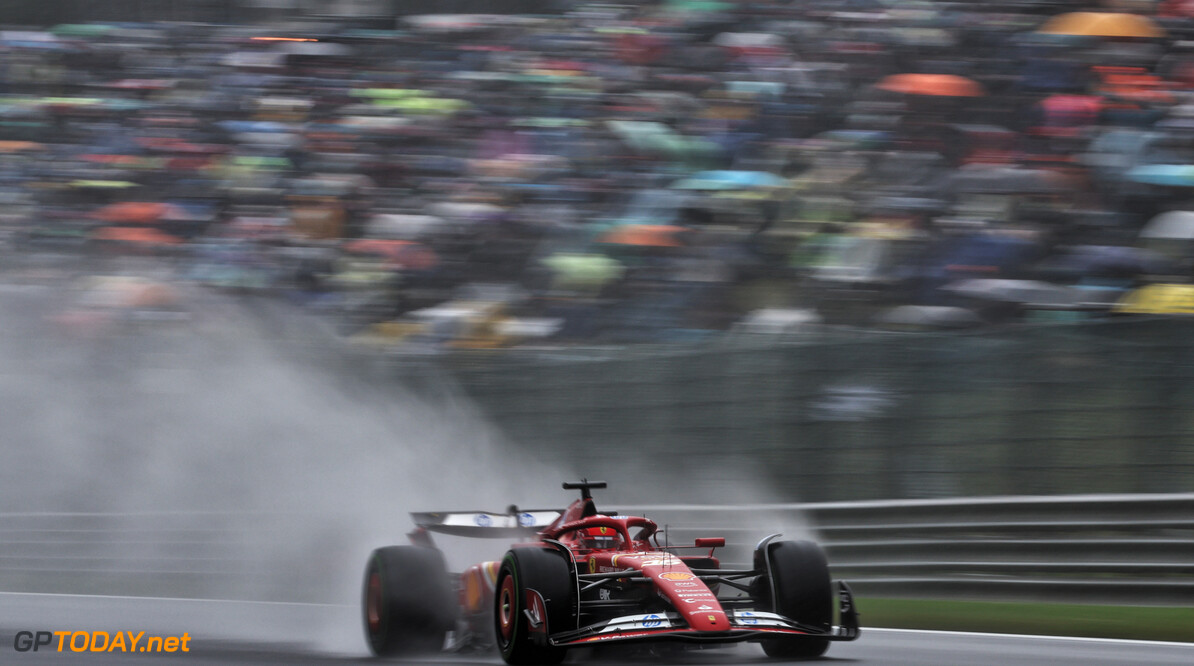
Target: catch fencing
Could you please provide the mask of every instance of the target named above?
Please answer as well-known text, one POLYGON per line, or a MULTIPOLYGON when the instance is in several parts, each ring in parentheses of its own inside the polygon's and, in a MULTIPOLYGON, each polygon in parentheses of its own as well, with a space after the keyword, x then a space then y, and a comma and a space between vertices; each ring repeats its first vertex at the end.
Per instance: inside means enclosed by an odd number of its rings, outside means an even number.
MULTIPOLYGON (((1142 604, 1187 604, 1194 596, 1194 494, 1028 497, 737 506, 677 505, 625 505, 604 507, 647 515, 667 528, 667 543, 680 546, 699 536, 726 537, 728 546, 718 553, 726 566, 749 565, 754 544, 767 533, 782 532, 786 538, 817 540, 826 549, 834 576, 850 582, 860 596, 1142 604)), ((351 525, 353 517, 222 513, 53 514, 0 514, 0 591, 343 603, 356 598, 361 562, 336 550, 346 535, 310 532, 304 525, 351 525)))
POLYGON ((831 331, 783 344, 728 343, 717 346, 475 354, 456 359, 450 375, 506 435, 543 459, 597 478, 623 478, 627 470, 682 470, 692 492, 681 501, 711 501, 700 490, 737 480, 777 490, 776 500, 810 502, 976 496, 1118 493, 1194 492, 1194 318, 1116 320, 1098 323, 1011 327, 971 334, 884 333, 860 331, 831 331))

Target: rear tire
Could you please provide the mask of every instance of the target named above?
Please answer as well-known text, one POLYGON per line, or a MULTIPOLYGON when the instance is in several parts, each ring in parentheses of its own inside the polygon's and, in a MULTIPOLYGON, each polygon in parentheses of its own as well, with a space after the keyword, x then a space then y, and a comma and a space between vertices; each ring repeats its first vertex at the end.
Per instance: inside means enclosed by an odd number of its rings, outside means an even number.
POLYGON ((543 598, 548 632, 557 632, 576 627, 573 610, 576 605, 577 584, 570 565, 559 552, 541 548, 517 548, 509 551, 503 559, 496 582, 494 616, 495 637, 502 657, 507 664, 528 665, 547 665, 560 663, 566 655, 566 649, 536 643, 531 635, 531 628, 525 614, 527 590, 535 590, 543 598))
POLYGON ((441 554, 434 549, 411 546, 392 546, 375 550, 370 557, 366 568, 363 593, 363 619, 367 641, 374 656, 386 657, 442 651, 446 632, 454 626, 456 614, 456 599, 441 554))
MULTIPOLYGON (((773 581, 775 613, 809 626, 826 631, 831 630, 833 618, 833 592, 826 555, 818 545, 809 541, 785 541, 768 545, 770 556, 770 575, 773 581)), ((794 637, 764 640, 761 645, 768 656, 779 658, 814 658, 823 655, 829 647, 829 640, 823 637, 794 637)))

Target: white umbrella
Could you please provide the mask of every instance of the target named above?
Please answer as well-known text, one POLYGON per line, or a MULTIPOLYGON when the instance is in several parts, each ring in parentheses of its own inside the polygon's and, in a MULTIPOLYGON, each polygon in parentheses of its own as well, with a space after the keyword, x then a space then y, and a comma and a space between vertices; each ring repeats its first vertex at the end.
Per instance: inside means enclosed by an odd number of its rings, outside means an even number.
POLYGON ((1030 305, 1057 306, 1074 306, 1082 301, 1080 294, 1070 287, 1034 280, 981 278, 964 280, 944 286, 942 290, 962 296, 976 299, 1030 305))
POLYGON ((495 216, 501 214, 505 209, 496 205, 483 203, 465 202, 440 202, 427 207, 428 213, 458 220, 477 220, 495 216))
POLYGON ((275 132, 244 132, 235 134, 235 138, 238 143, 256 146, 266 146, 279 149, 290 148, 299 146, 302 142, 302 138, 296 134, 275 132))
POLYGON ((313 41, 286 41, 281 43, 276 48, 277 52, 289 55, 320 57, 341 57, 353 55, 354 51, 351 47, 335 42, 313 41))
POLYGON ((220 63, 225 66, 235 68, 257 69, 278 68, 283 66, 286 53, 262 51, 242 51, 229 54, 220 59, 220 63))
POLYGON ((783 46, 785 41, 782 36, 771 33, 727 32, 716 36, 713 41, 716 45, 732 48, 778 48, 783 46))
POLYGON ((409 126, 414 123, 412 119, 405 117, 356 115, 344 117, 338 123, 345 127, 361 131, 374 131, 381 132, 398 130, 409 126))
POLYGON ((980 316, 971 310, 959 307, 922 305, 902 305, 888 310, 878 316, 877 321, 882 327, 897 329, 933 329, 966 328, 980 326, 983 322, 980 316))
POLYGON ((443 225, 443 220, 438 217, 427 215, 395 214, 375 214, 367 225, 367 236, 375 238, 405 240, 417 238, 443 225))
POLYGON ((1194 211, 1169 211, 1155 217, 1147 223, 1140 233, 1140 238, 1183 240, 1194 240, 1194 211))

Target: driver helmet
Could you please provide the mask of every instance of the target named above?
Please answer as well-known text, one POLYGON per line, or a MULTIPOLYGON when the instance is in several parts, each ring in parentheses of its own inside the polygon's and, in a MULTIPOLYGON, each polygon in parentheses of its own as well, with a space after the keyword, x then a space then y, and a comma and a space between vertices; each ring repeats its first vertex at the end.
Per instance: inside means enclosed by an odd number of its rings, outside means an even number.
POLYGON ((583 547, 591 549, 609 549, 618 547, 621 540, 618 532, 614 527, 592 527, 581 531, 581 539, 583 547))

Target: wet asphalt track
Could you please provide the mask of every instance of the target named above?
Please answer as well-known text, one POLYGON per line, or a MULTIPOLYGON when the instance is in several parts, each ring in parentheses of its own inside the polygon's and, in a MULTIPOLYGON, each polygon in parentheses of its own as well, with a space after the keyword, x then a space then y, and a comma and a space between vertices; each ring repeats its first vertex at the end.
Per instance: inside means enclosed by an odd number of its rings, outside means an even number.
MULTIPOLYGON (((810 662, 781 662, 769 660, 756 646, 747 645, 726 649, 709 650, 674 660, 621 659, 612 660, 580 655, 566 663, 599 665, 660 664, 690 664, 700 666, 741 666, 747 664, 815 663, 828 665, 953 666, 1009 664, 1094 666, 1160 665, 1185 666, 1194 662, 1194 645, 1131 643, 1112 643, 1090 640, 899 631, 874 629, 857 643, 834 645, 826 657, 810 662)), ((7 646, 5 664, 146 664, 357 664, 384 663, 362 656, 321 654, 303 646, 235 644, 216 642, 197 642, 189 653, 168 655, 120 654, 16 654, 7 646)), ((501 665, 497 656, 443 655, 429 658, 385 663, 484 665, 501 665)))
MULTIPOLYGON (((365 656, 356 607, 340 605, 280 604, 56 595, 0 594, 0 663, 5 664, 240 664, 378 664, 365 656), (12 641, 17 630, 145 630, 150 635, 191 634, 191 651, 184 654, 15 652, 12 641)), ((845 666, 986 666, 990 665, 1173 666, 1194 664, 1194 643, 1188 644, 872 629, 865 628, 857 642, 834 644, 826 657, 811 663, 845 666)), ((690 664, 698 666, 733 666, 781 663, 767 659, 756 645, 746 644, 691 653, 675 659, 641 659, 576 653, 567 663, 606 664, 690 664)), ((497 655, 443 655, 398 663, 431 664, 500 665, 497 655)))

